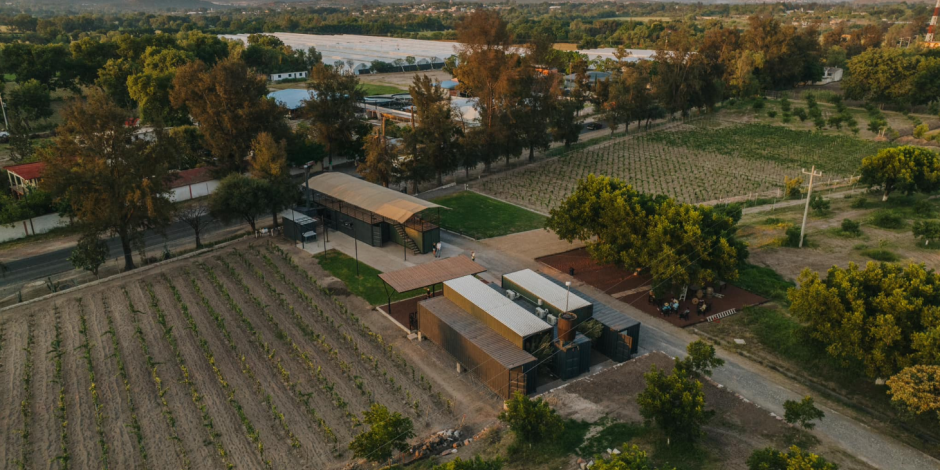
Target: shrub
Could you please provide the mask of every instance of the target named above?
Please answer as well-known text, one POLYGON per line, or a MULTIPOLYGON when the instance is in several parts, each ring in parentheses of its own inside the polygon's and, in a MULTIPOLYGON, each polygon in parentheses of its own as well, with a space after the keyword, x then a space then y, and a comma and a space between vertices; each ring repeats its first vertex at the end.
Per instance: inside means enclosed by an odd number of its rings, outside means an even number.
POLYGON ((861 235, 860 223, 849 219, 843 219, 841 224, 841 228, 842 232, 855 236, 861 235))
POLYGON ((507 409, 499 414, 499 419, 508 424, 510 429, 521 442, 534 443, 550 440, 557 436, 565 428, 562 420, 551 406, 541 398, 531 399, 520 392, 516 392, 512 398, 506 403, 507 409))
POLYGON ((824 412, 815 407, 813 398, 810 396, 806 396, 800 401, 786 400, 784 404, 786 422, 790 424, 797 424, 803 428, 809 430, 813 429, 816 425, 812 421, 824 419, 825 415, 824 412))
POLYGON ((895 262, 900 260, 899 256, 893 252, 888 250, 879 248, 880 249, 871 249, 863 250, 859 253, 862 255, 870 258, 877 261, 886 262, 895 262))
POLYGON ((929 126, 926 124, 921 124, 917 126, 916 126, 913 131, 913 136, 916 138, 920 139, 924 138, 924 136, 929 130, 929 126))
POLYGON ((791 110, 791 104, 787 96, 785 95, 781 97, 779 101, 781 110, 785 113, 789 113, 791 110))
POLYGON ((768 117, 772 118, 776 117, 777 113, 775 110, 771 110, 767 112, 768 117))
POLYGON ((905 226, 904 218, 900 215, 894 212, 887 210, 881 210, 872 215, 871 223, 877 227, 889 229, 899 229, 905 226))
POLYGON ((752 104, 752 109, 756 110, 760 110, 764 108, 765 104, 763 98, 757 98, 752 104))
MULTIPOLYGON (((785 236, 782 242, 782 245, 788 247, 799 247, 800 240, 800 236, 801 228, 798 226, 791 226, 786 229, 785 236)), ((807 241, 806 237, 804 237, 804 243, 808 242, 807 241)))
POLYGON ((415 436, 412 421, 397 412, 391 413, 385 406, 378 403, 373 403, 370 409, 363 412, 364 422, 370 426, 370 430, 358 434, 348 446, 357 458, 365 458, 372 462, 380 462, 391 458, 395 450, 403 452, 409 448, 408 440, 415 436))
POLYGON ((868 206, 868 202, 866 198, 862 196, 860 196, 851 203, 851 208, 853 208, 860 209, 865 208, 868 206))
POLYGON ((784 123, 788 123, 792 122, 792 116, 789 112, 784 112, 781 117, 782 122, 784 123))
POLYGON ((819 130, 823 129, 826 125, 826 120, 821 117, 818 117, 814 119, 814 124, 818 131, 819 130))
POLYGON ((830 201, 826 199, 820 195, 814 195, 810 202, 810 206, 815 212, 820 213, 824 213, 830 210, 831 205, 830 201))
POLYGON ((913 209, 914 213, 920 216, 929 217, 934 213, 935 206, 928 200, 924 199, 916 201, 913 205, 913 209))
POLYGON ((879 133, 881 129, 887 127, 887 121, 881 118, 872 118, 869 122, 867 129, 873 133, 879 133))
POLYGON ((925 246, 929 245, 930 241, 940 240, 940 221, 934 220, 929 220, 925 221, 916 221, 913 226, 912 231, 913 235, 917 238, 922 238, 925 242, 925 246))
POLYGON ((785 175, 785 180, 784 197, 792 199, 795 199, 800 197, 802 193, 801 187, 804 181, 802 175, 792 179, 786 176, 785 175))
POLYGON ((805 109, 801 107, 797 107, 793 109, 793 115, 797 117, 801 122, 804 122, 808 117, 807 113, 805 109))

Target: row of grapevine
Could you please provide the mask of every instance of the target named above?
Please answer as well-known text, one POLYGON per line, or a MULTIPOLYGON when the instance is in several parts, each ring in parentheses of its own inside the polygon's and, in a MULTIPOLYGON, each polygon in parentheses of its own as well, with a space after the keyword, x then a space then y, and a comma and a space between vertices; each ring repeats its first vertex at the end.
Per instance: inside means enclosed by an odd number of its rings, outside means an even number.
POLYGON ((240 420, 248 438, 255 444, 262 461, 266 468, 273 468, 271 461, 265 458, 264 444, 261 440, 260 434, 235 396, 235 390, 228 382, 223 373, 216 363, 214 354, 208 342, 202 335, 187 305, 183 300, 179 291, 169 278, 163 273, 162 278, 170 289, 189 327, 203 352, 205 359, 213 371, 218 383, 227 394, 227 401, 236 413, 240 420))
POLYGON ((54 411, 54 416, 58 424, 60 432, 60 446, 59 453, 55 458, 59 463, 59 468, 65 470, 69 468, 71 459, 70 450, 70 440, 67 426, 68 420, 68 408, 66 387, 63 372, 62 358, 64 354, 62 347, 63 342, 61 324, 61 315, 57 304, 53 308, 54 326, 54 336, 51 342, 49 352, 54 369, 53 380, 59 387, 56 407, 54 411))
POLYGON ((110 304, 106 296, 102 296, 102 303, 103 310, 108 326, 106 334, 110 337, 113 351, 110 357, 115 362, 118 372, 123 384, 125 398, 130 415, 131 421, 128 426, 135 439, 143 468, 148 468, 148 456, 146 448, 144 444, 144 438, 141 425, 137 415, 137 409, 132 391, 121 348, 114 325, 110 304))
MULTIPOLYGON (((296 399, 321 430, 326 438, 335 445, 337 441, 337 436, 312 406, 310 402, 310 394, 300 389, 300 384, 292 380, 289 372, 283 365, 274 348, 266 342, 261 332, 256 328, 240 306, 231 295, 210 266, 200 262, 199 266, 206 272, 216 289, 227 301, 230 307, 238 316, 243 326, 252 338, 252 342, 263 351, 264 355, 278 372, 285 384, 291 391, 296 399)), ((230 274, 236 282, 240 284, 253 303, 270 318, 269 320, 276 326, 276 322, 264 308, 264 304, 251 293, 250 287, 245 284, 240 275, 229 266, 223 263, 226 268, 230 270, 230 274)), ((275 327, 279 337, 286 336, 278 326, 275 327)))
MULTIPOLYGON (((163 381, 159 374, 157 364, 152 355, 138 318, 143 312, 137 310, 126 287, 121 288, 126 301, 134 329, 134 334, 137 340, 154 384, 161 407, 161 413, 170 430, 170 440, 174 442, 177 455, 183 464, 183 468, 187 469, 191 468, 191 463, 178 432, 177 420, 166 398, 167 389, 163 385, 163 381)), ((211 428, 207 428, 212 439, 211 428)))
POLYGON ((82 350, 82 355, 86 362, 90 384, 89 390, 94 408, 96 433, 98 434, 99 444, 101 455, 101 466, 105 469, 109 468, 110 447, 105 432, 105 416, 104 412, 97 389, 95 369, 91 355, 92 344, 88 335, 87 320, 82 299, 78 299, 79 313, 79 329, 82 339, 80 346, 82 350))
POLYGON ((34 326, 33 319, 31 316, 27 322, 27 340, 25 350, 26 355, 22 378, 24 397, 20 406, 23 419, 23 428, 20 432, 22 443, 22 453, 20 458, 15 461, 18 468, 23 469, 31 468, 32 443, 30 437, 30 433, 32 426, 32 412, 31 408, 33 396, 33 375, 34 359, 33 355, 34 337, 34 326))
POLYGON ((182 377, 182 384, 188 385, 193 402, 201 412, 204 427, 208 433, 208 439, 215 448, 220 459, 227 469, 234 468, 229 455, 222 442, 220 433, 216 430, 214 422, 206 404, 204 397, 199 391, 191 376, 189 369, 183 356, 175 336, 172 331, 172 327, 168 324, 165 313, 159 303, 152 284, 148 283, 146 287, 151 302, 151 306, 157 317, 157 322, 162 329, 164 339, 173 353, 182 377))
POLYGON ((273 418, 282 428, 290 443, 291 447, 300 447, 300 443, 291 430, 283 415, 273 402, 271 395, 265 391, 263 384, 259 381, 244 355, 240 353, 237 345, 227 328, 224 319, 212 305, 210 301, 204 294, 199 284, 190 271, 186 269, 184 271, 206 310, 212 318, 229 347, 241 363, 243 373, 254 385, 254 391, 268 408, 273 418))

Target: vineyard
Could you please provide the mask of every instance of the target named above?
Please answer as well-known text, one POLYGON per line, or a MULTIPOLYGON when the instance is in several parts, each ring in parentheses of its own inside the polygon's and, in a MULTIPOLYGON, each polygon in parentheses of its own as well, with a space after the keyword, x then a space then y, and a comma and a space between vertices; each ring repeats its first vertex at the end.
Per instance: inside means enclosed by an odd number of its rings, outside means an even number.
POLYGON ((454 401, 372 328, 320 282, 307 266, 302 267, 284 248, 274 244, 241 244, 184 263, 174 263, 137 275, 7 311, 0 322, 0 400, 4 425, 0 429, 0 460, 6 468, 218 468, 336 468, 351 457, 346 445, 363 429, 361 412, 377 401, 413 420, 419 433, 454 421, 454 401))
POLYGON ((669 195, 683 202, 697 203, 742 196, 771 196, 783 187, 784 177, 797 177, 802 169, 815 165, 825 173, 824 179, 840 180, 852 176, 857 170, 863 158, 874 154, 886 145, 843 135, 831 135, 760 124, 739 124, 712 118, 671 125, 667 128, 647 133, 629 136, 571 152, 550 160, 491 177, 475 187, 483 193, 545 213, 560 204, 574 189, 578 180, 590 174, 609 176, 623 179, 644 193, 669 195))

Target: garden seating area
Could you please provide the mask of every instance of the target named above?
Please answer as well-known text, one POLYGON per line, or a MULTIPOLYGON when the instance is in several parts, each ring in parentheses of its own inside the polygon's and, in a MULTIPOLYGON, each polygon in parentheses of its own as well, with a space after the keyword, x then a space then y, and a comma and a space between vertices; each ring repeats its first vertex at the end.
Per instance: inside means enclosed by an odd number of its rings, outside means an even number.
POLYGON ((661 318, 677 326, 684 327, 705 322, 710 315, 734 309, 738 311, 745 307, 764 303, 768 300, 731 284, 721 283, 702 286, 690 286, 684 299, 677 293, 666 298, 650 298, 651 277, 613 265, 601 265, 591 259, 586 249, 578 249, 539 258, 536 260, 573 277, 577 280, 596 288, 629 305, 649 315, 661 318))

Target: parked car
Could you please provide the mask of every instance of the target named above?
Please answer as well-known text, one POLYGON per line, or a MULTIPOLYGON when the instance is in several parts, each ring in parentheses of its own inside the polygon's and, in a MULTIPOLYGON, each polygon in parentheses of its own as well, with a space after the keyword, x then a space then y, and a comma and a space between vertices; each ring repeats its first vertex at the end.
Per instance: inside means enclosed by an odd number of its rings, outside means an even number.
POLYGON ((589 123, 585 123, 585 128, 589 130, 598 130, 603 128, 603 124, 602 124, 598 122, 587 122, 589 123))
POLYGON ((10 138, 10 134, 8 132, 0 131, 0 143, 8 143, 10 138))

